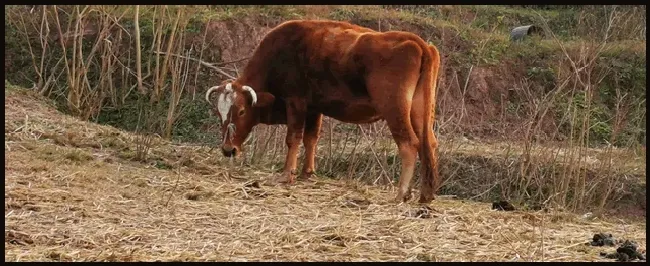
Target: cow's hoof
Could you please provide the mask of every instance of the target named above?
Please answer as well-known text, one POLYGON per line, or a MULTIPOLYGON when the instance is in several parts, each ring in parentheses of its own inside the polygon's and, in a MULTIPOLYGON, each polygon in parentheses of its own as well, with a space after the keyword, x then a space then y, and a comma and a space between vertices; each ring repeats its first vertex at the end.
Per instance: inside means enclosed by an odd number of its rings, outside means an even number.
POLYGON ((409 193, 410 194, 397 195, 397 197, 395 197, 394 201, 399 204, 400 203, 407 203, 410 199, 411 201, 411 194, 409 193))
POLYGON ((402 203, 404 202, 403 198, 405 198, 401 195, 396 196, 393 200, 393 203, 398 204, 402 203))
POLYGON ((429 196, 421 195, 419 201, 419 203, 426 204, 428 204, 432 202, 435 198, 435 196, 433 195, 429 196))
POLYGON ((399 204, 400 203, 405 203, 409 201, 412 197, 412 195, 411 191, 407 191, 409 192, 400 193, 395 197, 394 201, 399 204))
POLYGON ((277 183, 286 184, 294 184, 295 182, 295 175, 291 173, 282 173, 277 176, 276 181, 277 183))
POLYGON ((307 173, 303 172, 298 178, 300 180, 308 180, 312 178, 317 177, 315 174, 316 173, 310 172, 312 173, 307 173))

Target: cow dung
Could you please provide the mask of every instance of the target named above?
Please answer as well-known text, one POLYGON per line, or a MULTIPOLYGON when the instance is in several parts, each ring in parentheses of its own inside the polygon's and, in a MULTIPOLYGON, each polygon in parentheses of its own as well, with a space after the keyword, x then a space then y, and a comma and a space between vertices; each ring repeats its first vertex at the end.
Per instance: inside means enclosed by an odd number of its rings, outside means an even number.
POLYGON ((506 211, 514 211, 515 209, 515 207, 510 203, 506 201, 495 201, 494 203, 493 201, 492 208, 493 210, 506 211))
POLYGON ((613 234, 600 233, 596 233, 598 234, 594 234, 594 235, 591 242, 588 243, 592 245, 590 246, 614 246, 615 244, 615 240, 612 235, 613 234))
POLYGON ((638 245, 634 241, 626 240, 621 246, 617 248, 616 252, 612 253, 601 252, 600 255, 607 258, 612 259, 616 259, 617 261, 626 262, 636 260, 636 259, 641 260, 646 260, 645 255, 644 255, 637 251, 638 245))

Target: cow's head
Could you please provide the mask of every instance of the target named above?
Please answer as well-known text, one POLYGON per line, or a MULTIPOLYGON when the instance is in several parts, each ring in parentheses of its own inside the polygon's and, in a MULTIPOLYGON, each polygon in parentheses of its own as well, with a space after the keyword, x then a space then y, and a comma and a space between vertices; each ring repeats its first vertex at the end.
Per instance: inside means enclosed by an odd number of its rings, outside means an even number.
POLYGON ((211 87, 206 93, 206 100, 210 103, 211 107, 212 113, 220 118, 221 122, 221 130, 223 139, 221 148, 224 156, 230 157, 238 155, 242 151, 241 146, 248 136, 253 127, 259 123, 259 109, 271 105, 275 99, 272 94, 265 92, 256 93, 253 88, 245 85, 241 85, 235 81, 228 80, 217 86, 211 87))

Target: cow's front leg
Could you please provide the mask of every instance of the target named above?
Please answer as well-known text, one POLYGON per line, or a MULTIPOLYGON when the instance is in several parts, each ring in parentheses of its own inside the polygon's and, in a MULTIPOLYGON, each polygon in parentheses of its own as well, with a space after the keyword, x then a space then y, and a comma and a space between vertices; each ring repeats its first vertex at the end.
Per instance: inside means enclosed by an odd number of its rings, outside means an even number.
POLYGON ((306 107, 304 100, 289 100, 287 103, 287 128, 286 143, 288 150, 285 161, 285 164, 280 182, 290 183, 294 183, 295 181, 297 162, 297 158, 301 142, 302 142, 305 125, 306 107))
POLYGON ((305 155, 303 167, 300 179, 307 179, 314 175, 315 169, 315 156, 322 123, 322 114, 312 114, 307 115, 305 122, 305 128, 304 132, 303 143, 305 147, 305 155))

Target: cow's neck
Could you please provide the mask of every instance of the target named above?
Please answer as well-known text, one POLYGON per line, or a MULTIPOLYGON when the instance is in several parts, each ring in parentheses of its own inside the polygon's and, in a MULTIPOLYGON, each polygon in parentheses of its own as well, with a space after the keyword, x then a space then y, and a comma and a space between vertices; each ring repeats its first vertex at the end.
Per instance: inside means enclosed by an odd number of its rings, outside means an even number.
POLYGON ((272 112, 270 112, 270 108, 267 107, 267 108, 260 109, 259 114, 259 123, 270 125, 274 123, 271 122, 273 121, 272 112))
MULTIPOLYGON (((262 92, 268 92, 273 93, 268 86, 268 74, 272 66, 272 62, 275 58, 279 50, 287 48, 285 44, 281 42, 275 42, 265 39, 260 44, 256 49, 247 64, 242 74, 238 79, 238 82, 242 85, 246 85, 252 87, 257 93, 262 92)), ((268 107, 259 110, 259 122, 265 124, 286 124, 286 108, 283 103, 276 102, 276 103, 268 107)))
POLYGON ((282 124, 286 124, 286 107, 281 103, 276 103, 271 106, 263 108, 259 110, 259 123, 270 125, 282 124))
POLYGON ((242 85, 247 85, 253 88, 257 92, 269 92, 268 83, 268 73, 272 70, 273 64, 272 64, 281 50, 292 49, 282 42, 273 41, 273 38, 264 38, 255 50, 252 56, 244 68, 242 74, 238 79, 242 85))
POLYGON ((266 84, 268 68, 268 59, 257 57, 258 52, 257 51, 246 66, 242 74, 238 79, 240 84, 250 86, 257 92, 267 91, 266 84))

